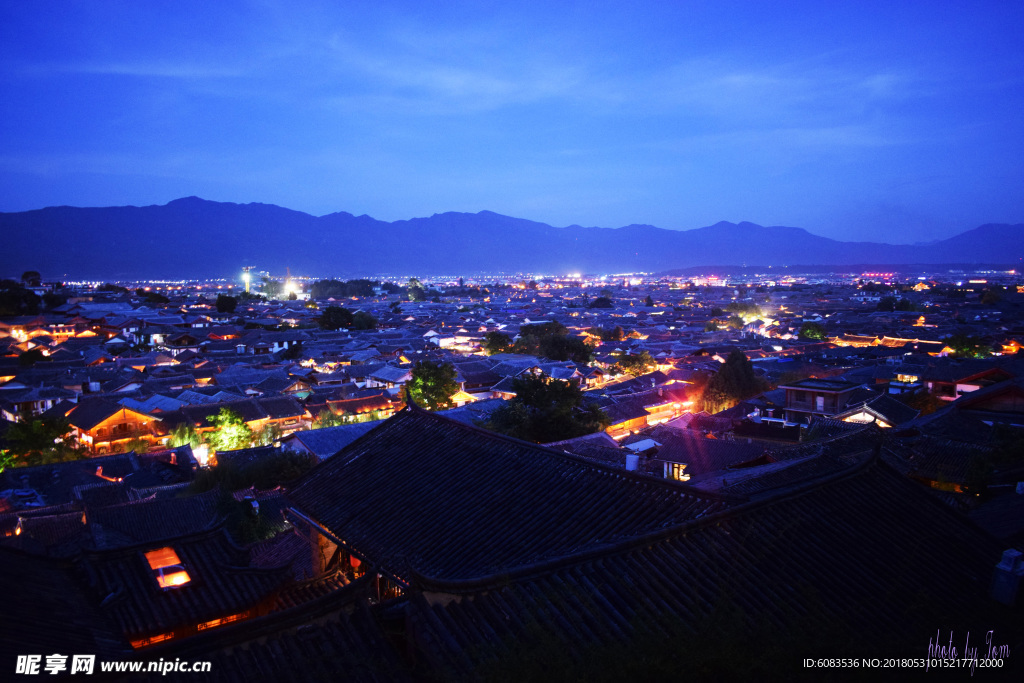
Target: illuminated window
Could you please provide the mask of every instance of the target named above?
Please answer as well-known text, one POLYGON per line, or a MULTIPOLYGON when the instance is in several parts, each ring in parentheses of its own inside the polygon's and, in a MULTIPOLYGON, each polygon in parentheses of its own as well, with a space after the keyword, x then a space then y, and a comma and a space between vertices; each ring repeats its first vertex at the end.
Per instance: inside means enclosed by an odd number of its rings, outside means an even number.
POLYGON ((173 633, 165 633, 151 636, 148 638, 130 641, 131 646, 136 649, 144 647, 168 640, 174 638, 173 633))
POLYGON ((221 618, 197 624, 197 630, 201 631, 216 627, 225 624, 244 619, 249 616, 249 611, 231 615, 221 618))
POLYGON ((189 583, 191 578, 181 564, 180 558, 172 548, 164 547, 145 553, 146 560, 153 571, 159 586, 163 589, 175 588, 189 583))
POLYGON ((670 467, 669 474, 670 478, 682 481, 687 481, 690 479, 690 475, 684 472, 687 464, 675 463, 670 463, 670 467))

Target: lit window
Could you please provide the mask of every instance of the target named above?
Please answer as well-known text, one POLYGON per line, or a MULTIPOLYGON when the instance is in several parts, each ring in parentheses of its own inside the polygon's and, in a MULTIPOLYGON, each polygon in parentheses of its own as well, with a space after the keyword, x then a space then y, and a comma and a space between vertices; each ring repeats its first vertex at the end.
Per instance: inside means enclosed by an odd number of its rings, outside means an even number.
POLYGON ((237 614, 231 615, 221 618, 197 624, 197 630, 201 631, 216 627, 225 624, 241 620, 249 616, 249 611, 237 614))
POLYGON ((164 547, 145 553, 146 560, 154 573, 159 586, 163 589, 175 588, 188 583, 192 580, 181 564, 180 558, 172 548, 164 547))
POLYGON ((671 463, 670 472, 670 478, 680 481, 687 481, 690 479, 690 475, 684 472, 687 464, 679 463, 671 463))
POLYGON ((171 633, 164 633, 151 636, 143 639, 130 641, 131 646, 136 649, 172 639, 174 635, 171 633))

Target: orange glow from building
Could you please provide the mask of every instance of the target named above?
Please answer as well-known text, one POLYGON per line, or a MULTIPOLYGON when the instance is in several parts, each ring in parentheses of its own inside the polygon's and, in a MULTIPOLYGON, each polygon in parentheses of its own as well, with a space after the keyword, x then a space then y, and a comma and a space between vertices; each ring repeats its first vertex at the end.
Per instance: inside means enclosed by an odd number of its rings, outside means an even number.
POLYGON ((159 634, 142 639, 130 641, 131 646, 136 649, 168 640, 173 639, 173 633, 165 633, 163 634, 159 634))
POLYGON ((165 547, 150 551, 145 553, 146 559, 150 566, 154 570, 169 566, 182 564, 175 551, 169 547, 165 547))
POLYGON ((205 630, 229 623, 244 619, 249 616, 249 612, 244 612, 197 624, 197 630, 200 631, 205 630))
POLYGON ((157 577, 157 581, 161 588, 172 588, 184 585, 191 581, 190 577, 187 572, 182 569, 166 574, 161 571, 157 577))
POLYGON ((181 560, 173 549, 169 547, 165 547, 146 552, 145 556, 150 568, 156 572, 156 578, 160 587, 165 589, 179 587, 192 581, 189 575, 181 566, 181 560))

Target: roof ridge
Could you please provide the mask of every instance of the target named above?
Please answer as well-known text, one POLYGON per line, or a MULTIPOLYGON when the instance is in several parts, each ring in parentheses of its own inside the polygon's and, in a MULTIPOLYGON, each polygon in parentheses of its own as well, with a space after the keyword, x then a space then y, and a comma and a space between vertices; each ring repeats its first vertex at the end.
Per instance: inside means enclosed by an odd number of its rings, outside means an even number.
MULTIPOLYGON (((552 456, 589 467, 606 473, 629 478, 645 483, 650 483, 674 489, 681 488, 695 497, 710 499, 729 500, 737 497, 732 495, 703 491, 678 482, 651 477, 597 462, 575 454, 552 448, 546 445, 528 441, 465 423, 438 413, 431 412, 417 406, 416 412, 468 432, 482 435, 511 443, 515 445, 525 446, 542 451, 552 456)), ((405 411, 400 411, 396 417, 405 411)))
POLYGON ((628 552, 649 545, 666 541, 718 522, 733 515, 745 515, 757 509, 781 503, 810 493, 816 489, 846 480, 865 473, 874 465, 885 468, 900 476, 893 468, 881 461, 877 447, 872 456, 847 468, 779 490, 778 494, 746 501, 735 506, 727 507, 669 527, 528 564, 505 571, 470 579, 442 579, 425 576, 409 566, 410 585, 421 590, 429 588, 455 593, 476 591, 485 586, 508 583, 512 581, 529 579, 532 575, 541 575, 561 568, 575 566, 610 555, 628 552))

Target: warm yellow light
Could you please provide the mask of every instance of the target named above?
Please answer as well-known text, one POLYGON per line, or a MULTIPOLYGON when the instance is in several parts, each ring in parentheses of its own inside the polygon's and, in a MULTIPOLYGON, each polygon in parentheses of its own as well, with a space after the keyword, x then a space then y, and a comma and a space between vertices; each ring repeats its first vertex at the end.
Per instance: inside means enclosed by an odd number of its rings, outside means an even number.
POLYGON ((150 567, 154 570, 170 566, 180 565, 181 561, 174 550, 169 547, 166 547, 146 552, 145 556, 150 567))
POLYGON ((156 577, 161 588, 171 588, 180 586, 189 583, 191 579, 185 570, 180 570, 167 574, 161 574, 156 577))

